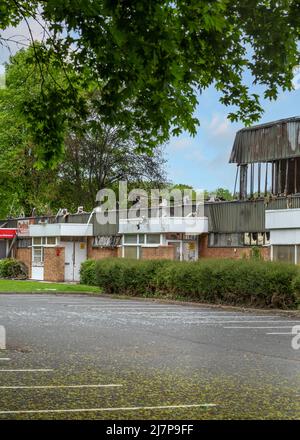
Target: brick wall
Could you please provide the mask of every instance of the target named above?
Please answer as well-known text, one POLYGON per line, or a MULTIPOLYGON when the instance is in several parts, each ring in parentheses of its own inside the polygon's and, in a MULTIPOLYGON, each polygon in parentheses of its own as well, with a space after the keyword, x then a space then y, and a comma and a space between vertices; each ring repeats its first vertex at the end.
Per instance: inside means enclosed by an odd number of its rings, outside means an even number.
MULTIPOLYGON (((203 235, 199 237, 199 258, 230 258, 237 259, 245 257, 249 257, 251 253, 251 247, 235 247, 237 248, 231 247, 208 247, 208 235, 203 235)), ((270 260, 270 247, 260 247, 261 254, 264 260, 270 260)))
POLYGON ((44 247, 44 280, 49 281, 58 281, 56 282, 64 281, 65 259, 65 247, 44 247))
POLYGON ((24 263, 27 266, 28 270, 28 277, 31 278, 31 266, 32 256, 32 252, 31 248, 15 248, 15 258, 20 261, 24 263))
POLYGON ((92 247, 93 238, 92 237, 88 237, 87 248, 87 258, 90 259, 102 259, 106 258, 117 257, 118 255, 118 248, 102 248, 92 247))
POLYGON ((162 245, 164 246, 152 247, 143 247, 142 245, 142 259, 167 259, 174 260, 175 258, 175 249, 173 246, 169 245, 162 245))

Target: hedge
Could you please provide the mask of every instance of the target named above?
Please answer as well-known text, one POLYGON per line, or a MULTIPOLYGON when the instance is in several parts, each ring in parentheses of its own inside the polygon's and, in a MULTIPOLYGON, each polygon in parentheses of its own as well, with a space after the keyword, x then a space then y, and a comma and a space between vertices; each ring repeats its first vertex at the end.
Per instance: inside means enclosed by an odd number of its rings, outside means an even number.
POLYGON ((28 270, 25 264, 20 261, 10 258, 0 259, 0 278, 22 279, 26 279, 28 276, 28 270))
POLYGON ((82 264, 81 271, 81 283, 100 286, 105 293, 118 294, 169 297, 219 304, 244 305, 258 307, 297 308, 300 296, 300 271, 298 267, 290 264, 250 260, 210 259, 193 262, 181 262, 165 260, 134 260, 113 258, 95 261, 89 260, 82 264))

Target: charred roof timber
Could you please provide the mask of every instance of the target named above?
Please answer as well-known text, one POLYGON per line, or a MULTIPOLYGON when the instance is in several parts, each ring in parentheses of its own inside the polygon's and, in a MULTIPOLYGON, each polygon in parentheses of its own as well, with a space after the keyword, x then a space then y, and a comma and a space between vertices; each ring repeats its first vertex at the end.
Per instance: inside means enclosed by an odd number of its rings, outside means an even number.
POLYGON ((249 128, 245 128, 237 132, 229 162, 238 164, 235 187, 235 193, 239 173, 239 188, 238 197, 241 199, 266 196, 270 194, 273 196, 285 196, 298 193, 300 190, 300 117, 293 117, 255 126, 249 128))
POLYGON ((229 162, 241 164, 264 162, 289 158, 300 157, 300 117, 293 117, 251 127, 242 129, 237 132, 234 143, 229 162))

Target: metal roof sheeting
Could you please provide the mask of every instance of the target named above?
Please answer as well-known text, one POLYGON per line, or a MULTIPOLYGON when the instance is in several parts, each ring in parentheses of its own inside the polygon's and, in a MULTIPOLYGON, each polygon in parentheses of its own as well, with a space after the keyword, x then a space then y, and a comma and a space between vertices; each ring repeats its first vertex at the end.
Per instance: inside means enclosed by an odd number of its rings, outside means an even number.
POLYGON ((260 199, 255 201, 248 200, 244 201, 218 202, 209 202, 205 203, 205 214, 209 220, 209 232, 231 233, 242 232, 265 232, 265 210, 300 208, 300 196, 292 196, 290 197, 280 197, 269 200, 260 199))
POLYGON ((241 164, 258 162, 262 162, 295 157, 300 157, 300 117, 293 117, 251 127, 242 129, 237 132, 231 154, 229 162, 241 164))

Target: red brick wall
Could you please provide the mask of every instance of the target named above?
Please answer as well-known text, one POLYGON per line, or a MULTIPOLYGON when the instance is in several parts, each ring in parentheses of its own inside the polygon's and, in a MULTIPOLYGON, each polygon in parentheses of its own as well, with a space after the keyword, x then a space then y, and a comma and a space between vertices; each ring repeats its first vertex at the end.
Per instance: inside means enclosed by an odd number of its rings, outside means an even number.
POLYGON ((167 259, 174 260, 175 258, 175 249, 173 246, 169 245, 162 245, 164 246, 152 247, 143 247, 142 245, 142 259, 167 259))
POLYGON ((56 282, 64 281, 65 261, 65 247, 44 247, 44 280, 47 281, 58 281, 56 282))
MULTIPOLYGON (((230 258, 237 259, 245 257, 249 257, 251 252, 251 247, 223 247, 225 248, 217 247, 208 247, 208 235, 203 235, 199 237, 199 258, 230 258)), ((270 260, 270 247, 260 247, 261 254, 264 260, 270 260)))
POLYGON ((31 248, 15 248, 15 258, 20 261, 24 263, 27 266, 28 270, 28 277, 31 278, 31 266, 32 256, 32 252, 31 248))
POLYGON ((87 250, 87 258, 90 259, 102 259, 106 258, 117 257, 118 255, 118 248, 102 248, 92 247, 93 238, 92 237, 88 237, 87 250))

